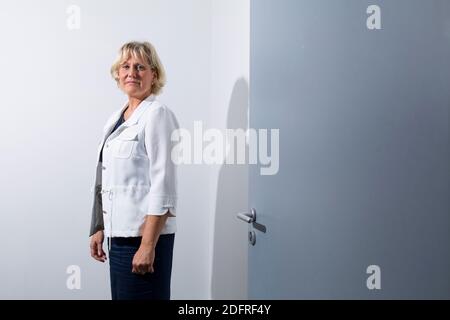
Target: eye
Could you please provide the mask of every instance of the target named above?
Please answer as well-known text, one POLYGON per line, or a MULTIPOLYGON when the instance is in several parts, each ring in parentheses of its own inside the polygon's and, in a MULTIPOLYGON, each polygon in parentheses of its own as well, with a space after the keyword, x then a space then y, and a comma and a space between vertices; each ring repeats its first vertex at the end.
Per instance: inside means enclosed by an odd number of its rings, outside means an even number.
POLYGON ((141 65, 137 65, 137 70, 140 71, 144 71, 145 70, 145 66, 141 65))
POLYGON ((122 65, 121 68, 125 70, 126 70, 130 67, 127 65, 122 65))

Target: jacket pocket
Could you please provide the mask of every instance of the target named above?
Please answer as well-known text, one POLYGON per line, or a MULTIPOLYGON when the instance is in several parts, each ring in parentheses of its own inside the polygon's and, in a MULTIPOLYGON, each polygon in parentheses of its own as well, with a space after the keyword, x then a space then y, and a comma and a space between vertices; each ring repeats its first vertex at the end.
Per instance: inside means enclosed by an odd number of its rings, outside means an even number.
POLYGON ((134 129, 126 129, 117 137, 118 143, 118 145, 116 151, 114 155, 117 158, 129 158, 132 154, 138 142, 137 138, 138 136, 138 132, 137 130, 133 128, 134 129))

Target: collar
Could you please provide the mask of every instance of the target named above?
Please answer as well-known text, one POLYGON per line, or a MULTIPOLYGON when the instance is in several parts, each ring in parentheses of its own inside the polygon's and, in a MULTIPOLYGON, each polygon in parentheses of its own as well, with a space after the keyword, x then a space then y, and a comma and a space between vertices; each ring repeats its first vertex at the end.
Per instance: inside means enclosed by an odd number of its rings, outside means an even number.
MULTIPOLYGON (((150 96, 143 100, 133 112, 131 116, 122 124, 127 127, 128 127, 133 125, 137 123, 139 119, 142 115, 148 108, 156 98, 154 94, 151 94, 150 96)), ((128 102, 122 107, 122 108, 116 120, 117 121, 120 116, 127 106, 128 102)))
MULTIPOLYGON (((137 123, 139 119, 142 115, 148 108, 156 98, 155 94, 151 94, 150 96, 143 100, 133 112, 129 119, 128 119, 122 124, 127 127, 128 127, 133 125, 137 123)), ((128 100, 127 100, 120 109, 116 111, 106 126, 105 125, 106 132, 111 129, 119 119, 127 107, 128 105, 128 100)))
MULTIPOLYGON (((141 102, 131 115, 129 119, 121 125, 128 127, 133 125, 137 123, 139 119, 155 100, 156 96, 152 94, 141 102)), ((108 122, 104 128, 104 140, 111 131, 113 127, 117 122, 121 115, 128 105, 128 101, 126 101, 122 107, 114 113, 114 115, 110 118, 108 122)))

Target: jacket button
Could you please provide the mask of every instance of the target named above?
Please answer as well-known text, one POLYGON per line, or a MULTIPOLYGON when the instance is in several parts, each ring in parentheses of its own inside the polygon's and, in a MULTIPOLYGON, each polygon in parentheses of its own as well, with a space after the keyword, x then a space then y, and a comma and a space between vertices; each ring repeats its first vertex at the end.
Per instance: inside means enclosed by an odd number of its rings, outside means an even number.
POLYGON ((104 210, 103 209, 103 214, 107 214, 108 213, 104 210))
POLYGON ((106 148, 110 147, 109 146, 109 144, 106 144, 106 148))
POLYGON ((104 166, 102 166, 102 170, 105 170, 107 168, 104 166))

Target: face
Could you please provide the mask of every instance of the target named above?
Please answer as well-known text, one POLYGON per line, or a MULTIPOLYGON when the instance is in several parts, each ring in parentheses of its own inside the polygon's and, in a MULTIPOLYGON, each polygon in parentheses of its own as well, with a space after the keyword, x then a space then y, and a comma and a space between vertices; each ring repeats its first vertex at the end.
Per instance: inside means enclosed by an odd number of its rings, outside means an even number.
POLYGON ((150 67, 147 63, 142 60, 138 58, 130 57, 129 59, 123 62, 119 66, 118 74, 119 80, 118 78, 119 87, 130 97, 142 99, 150 95, 153 82, 156 80, 156 74, 150 67))

